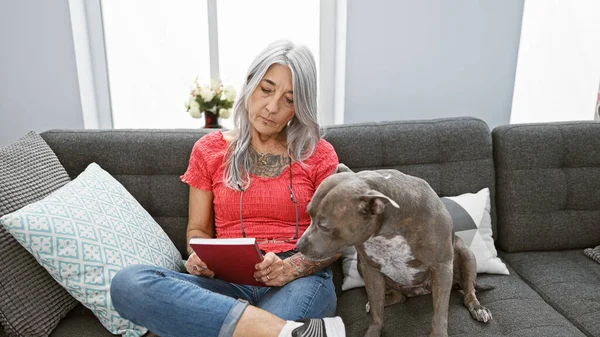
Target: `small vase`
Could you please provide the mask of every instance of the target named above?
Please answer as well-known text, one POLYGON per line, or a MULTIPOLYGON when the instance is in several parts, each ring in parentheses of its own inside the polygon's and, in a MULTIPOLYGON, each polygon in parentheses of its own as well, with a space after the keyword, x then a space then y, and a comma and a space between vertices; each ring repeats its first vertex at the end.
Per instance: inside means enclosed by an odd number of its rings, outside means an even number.
POLYGON ((220 124, 219 125, 219 120, 218 113, 216 113, 209 111, 204 111, 205 119, 205 124, 204 128, 222 128, 220 124))

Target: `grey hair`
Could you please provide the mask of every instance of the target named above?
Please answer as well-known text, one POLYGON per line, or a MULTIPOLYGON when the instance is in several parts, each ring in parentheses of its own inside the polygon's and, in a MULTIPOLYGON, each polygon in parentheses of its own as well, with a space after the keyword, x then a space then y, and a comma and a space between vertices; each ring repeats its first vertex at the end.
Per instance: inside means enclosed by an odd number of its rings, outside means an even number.
POLYGON ((272 43, 257 56, 250 66, 239 96, 233 107, 235 133, 237 138, 230 144, 229 153, 224 172, 224 184, 232 189, 239 190, 246 189, 250 184, 249 168, 250 164, 248 153, 251 140, 251 126, 248 114, 248 99, 254 91, 271 65, 280 64, 288 66, 292 75, 295 116, 282 131, 286 133, 287 138, 288 154, 292 159, 301 163, 313 153, 320 138, 317 114, 317 88, 316 67, 313 55, 307 47, 295 44, 286 40, 280 40, 272 43))

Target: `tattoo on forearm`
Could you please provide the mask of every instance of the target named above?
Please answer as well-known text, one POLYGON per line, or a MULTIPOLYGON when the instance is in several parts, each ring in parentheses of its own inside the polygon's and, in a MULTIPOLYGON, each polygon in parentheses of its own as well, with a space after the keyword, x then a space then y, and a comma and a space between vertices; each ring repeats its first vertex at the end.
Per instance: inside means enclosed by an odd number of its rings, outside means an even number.
POLYGON ((193 254, 194 252, 190 245, 189 246, 189 241, 194 238, 203 238, 203 236, 199 235, 193 235, 189 238, 187 246, 187 250, 189 255, 193 254))
POLYGON ((294 271, 297 277, 300 277, 312 274, 317 271, 329 265, 339 258, 342 254, 337 254, 328 259, 320 260, 316 261, 310 260, 305 256, 301 253, 298 253, 288 258, 288 260, 294 271))

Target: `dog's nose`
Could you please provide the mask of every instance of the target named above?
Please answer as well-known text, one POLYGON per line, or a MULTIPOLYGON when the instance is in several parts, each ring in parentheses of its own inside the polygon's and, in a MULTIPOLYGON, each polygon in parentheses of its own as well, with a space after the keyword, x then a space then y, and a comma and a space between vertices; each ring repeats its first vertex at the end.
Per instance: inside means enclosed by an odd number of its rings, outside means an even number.
POLYGON ((296 244, 296 248, 302 253, 305 253, 308 245, 307 243, 308 239, 307 241, 304 236, 298 240, 296 244))

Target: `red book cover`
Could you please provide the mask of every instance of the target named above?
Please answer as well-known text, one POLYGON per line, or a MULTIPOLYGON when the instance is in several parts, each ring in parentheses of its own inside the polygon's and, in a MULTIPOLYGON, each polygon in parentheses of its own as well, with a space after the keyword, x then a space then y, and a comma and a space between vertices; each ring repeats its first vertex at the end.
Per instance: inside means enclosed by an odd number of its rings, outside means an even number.
POLYGON ((259 282, 254 279, 255 265, 259 263, 263 260, 263 256, 254 238, 218 239, 193 238, 189 241, 191 247, 201 260, 205 262, 209 269, 215 273, 215 277, 232 283, 246 285, 265 286, 264 283, 259 282))

